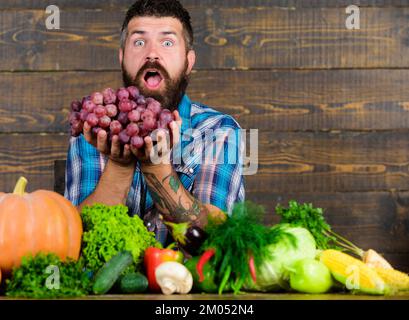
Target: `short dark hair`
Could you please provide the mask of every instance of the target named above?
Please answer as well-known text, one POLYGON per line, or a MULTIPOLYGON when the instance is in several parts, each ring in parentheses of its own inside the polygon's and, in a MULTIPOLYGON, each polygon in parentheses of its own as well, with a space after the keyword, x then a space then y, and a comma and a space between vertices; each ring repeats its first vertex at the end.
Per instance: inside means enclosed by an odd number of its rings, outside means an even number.
POLYGON ((128 23, 135 17, 151 16, 158 17, 172 17, 178 19, 181 23, 183 27, 183 34, 185 41, 187 51, 193 48, 193 43, 194 39, 193 34, 193 29, 191 23, 191 18, 189 13, 178 0, 138 0, 129 8, 122 26, 120 43, 122 49, 124 49, 126 40, 128 35, 128 23))

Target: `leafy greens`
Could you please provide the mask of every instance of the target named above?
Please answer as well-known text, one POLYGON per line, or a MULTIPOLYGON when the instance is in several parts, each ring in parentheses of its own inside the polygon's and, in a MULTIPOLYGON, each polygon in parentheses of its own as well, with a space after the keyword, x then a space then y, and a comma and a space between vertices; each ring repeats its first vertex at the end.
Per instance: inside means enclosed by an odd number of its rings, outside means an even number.
POLYGON ((88 274, 84 272, 83 261, 79 260, 78 262, 68 259, 62 263, 60 258, 53 254, 45 254, 41 253, 34 256, 29 256, 23 257, 21 265, 12 271, 11 279, 6 279, 6 295, 12 297, 41 298, 50 298, 71 297, 84 296, 91 292, 92 283, 88 274), (47 285, 47 278, 51 286, 47 285))
POLYGON ((279 224, 272 227, 272 229, 279 229, 283 232, 286 232, 294 237, 295 242, 286 237, 284 237, 277 242, 267 246, 268 253, 261 264, 257 266, 257 280, 255 283, 250 279, 245 283, 245 287, 247 290, 267 292, 274 291, 278 291, 282 289, 288 289, 289 285, 288 282, 290 275, 290 270, 295 262, 305 258, 315 258, 317 252, 315 239, 307 229, 300 227, 293 227, 287 224, 279 224))
POLYGON ((267 246, 276 243, 287 236, 289 242, 295 245, 295 237, 280 228, 273 228, 263 225, 262 220, 264 216, 264 207, 255 204, 249 201, 240 203, 236 203, 230 216, 222 224, 210 221, 206 229, 208 237, 202 247, 205 249, 215 249, 214 262, 219 280, 219 293, 221 293, 227 288, 232 288, 235 293, 239 293, 241 288, 246 280, 252 275, 249 266, 249 260, 250 256, 254 256, 254 265, 259 265, 268 257, 269 251, 267 246))
POLYGON ((121 251, 126 250, 131 252, 133 257, 134 263, 133 267, 138 268, 143 256, 145 249, 152 246, 157 247, 161 247, 160 243, 156 241, 154 233, 148 231, 143 222, 137 215, 130 217, 128 214, 128 209, 125 205, 108 206, 100 204, 84 207, 81 213, 84 227, 83 242, 83 248, 82 252, 86 265, 90 270, 95 271, 99 269, 116 254, 121 251))
POLYGON ((291 225, 305 228, 311 232, 315 239, 318 248, 322 250, 333 249, 348 251, 361 257, 363 256, 364 251, 349 241, 333 231, 328 223, 326 222, 321 208, 314 208, 311 203, 307 204, 300 204, 293 200, 291 200, 287 209, 279 205, 276 208, 276 212, 281 218, 280 223, 287 223, 291 225))

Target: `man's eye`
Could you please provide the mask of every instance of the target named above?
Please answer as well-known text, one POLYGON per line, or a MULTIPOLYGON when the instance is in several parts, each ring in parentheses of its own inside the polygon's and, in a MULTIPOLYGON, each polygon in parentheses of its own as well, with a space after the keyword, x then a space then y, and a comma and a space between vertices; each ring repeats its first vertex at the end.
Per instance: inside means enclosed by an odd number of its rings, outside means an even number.
POLYGON ((163 43, 165 47, 169 47, 173 46, 173 42, 168 40, 164 41, 163 43))
POLYGON ((144 45, 144 41, 142 40, 136 40, 135 42, 134 40, 134 45, 137 46, 143 46, 144 45))

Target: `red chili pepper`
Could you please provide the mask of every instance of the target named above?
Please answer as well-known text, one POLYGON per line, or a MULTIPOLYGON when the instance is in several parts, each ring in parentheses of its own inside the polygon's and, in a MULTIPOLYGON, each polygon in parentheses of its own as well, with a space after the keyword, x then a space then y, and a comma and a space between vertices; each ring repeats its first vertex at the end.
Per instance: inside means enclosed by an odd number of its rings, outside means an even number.
POLYGON ((216 249, 208 249, 203 253, 198 262, 196 268, 197 268, 197 272, 199 276, 199 282, 203 282, 204 280, 203 270, 204 266, 214 255, 216 251, 214 250, 216 249))
POLYGON ((256 271, 254 262, 254 258, 252 254, 249 259, 249 267, 252 279, 255 284, 256 282, 256 271))
POLYGON ((144 257, 144 263, 148 280, 149 289, 154 292, 161 292, 160 286, 156 283, 155 270, 161 263, 169 261, 174 261, 182 263, 183 259, 183 255, 180 251, 176 251, 171 248, 176 244, 173 243, 165 249, 161 249, 153 247, 150 247, 145 250, 144 257))

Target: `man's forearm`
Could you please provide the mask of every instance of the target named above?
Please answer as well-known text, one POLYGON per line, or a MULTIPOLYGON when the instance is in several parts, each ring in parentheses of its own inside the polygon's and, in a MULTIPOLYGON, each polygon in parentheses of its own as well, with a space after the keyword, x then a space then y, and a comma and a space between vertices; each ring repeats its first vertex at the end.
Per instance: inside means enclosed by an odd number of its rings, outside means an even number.
POLYGON ((180 181, 178 176, 171 165, 162 164, 164 165, 150 165, 142 166, 142 171, 147 182, 150 193, 157 208, 161 213, 165 220, 178 223, 183 222, 191 222, 200 227, 206 226, 208 220, 209 213, 216 214, 220 214, 220 210, 217 208, 209 205, 203 204, 186 190, 180 181))
POLYGON ((119 165, 109 159, 94 192, 87 197, 77 208, 81 212, 82 208, 87 205, 92 205, 96 203, 110 205, 125 204, 130 187, 133 179, 135 166, 134 164, 127 166, 119 165))

